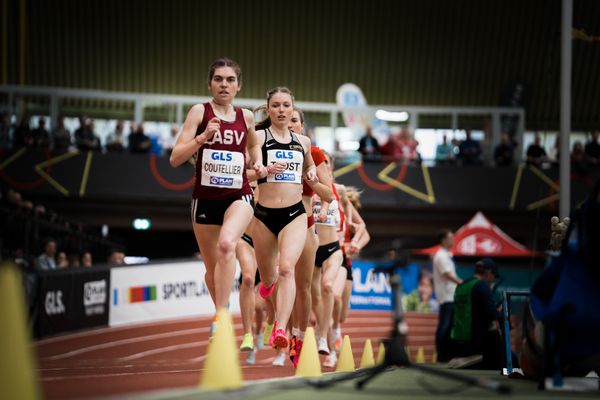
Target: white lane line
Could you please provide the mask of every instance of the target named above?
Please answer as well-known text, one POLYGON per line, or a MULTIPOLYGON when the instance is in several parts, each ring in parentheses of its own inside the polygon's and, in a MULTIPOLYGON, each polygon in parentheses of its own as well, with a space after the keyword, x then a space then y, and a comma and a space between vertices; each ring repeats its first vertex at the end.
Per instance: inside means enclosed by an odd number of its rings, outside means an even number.
POLYGON ((175 319, 163 320, 137 324, 133 325, 129 325, 112 327, 106 327, 88 330, 39 340, 32 343, 32 346, 39 345, 43 345, 85 337, 104 334, 108 332, 110 333, 131 330, 143 329, 147 327, 158 326, 167 326, 172 324, 204 322, 212 321, 212 317, 193 317, 195 318, 175 319))
POLYGON ((203 347, 208 344, 208 340, 180 344, 158 348, 132 354, 128 356, 118 358, 117 361, 129 361, 153 355, 184 349, 189 348, 194 348, 203 347))
POLYGON ((63 380, 86 379, 94 379, 114 377, 127 376, 152 375, 164 374, 181 373, 187 373, 192 372, 197 373, 199 369, 195 368, 196 369, 186 369, 155 371, 128 372, 116 373, 100 374, 78 375, 63 376, 51 377, 44 377, 40 379, 43 381, 58 381, 63 380))
POLYGON ((183 330, 182 331, 168 332, 143 336, 117 340, 81 348, 64 353, 55 355, 48 357, 40 357, 44 360, 58 360, 94 351, 127 344, 153 340, 179 336, 190 334, 198 334, 210 331, 209 330, 209 326, 205 328, 198 328, 183 330))

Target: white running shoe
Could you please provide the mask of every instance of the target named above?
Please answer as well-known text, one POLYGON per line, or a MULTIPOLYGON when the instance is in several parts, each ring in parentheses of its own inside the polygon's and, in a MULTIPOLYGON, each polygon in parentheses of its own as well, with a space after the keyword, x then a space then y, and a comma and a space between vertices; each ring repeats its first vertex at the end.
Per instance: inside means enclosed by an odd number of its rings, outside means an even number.
POLYGON ((246 363, 249 365, 254 365, 256 362, 256 357, 257 349, 255 348, 249 352, 247 357, 246 359, 246 363))
POLYGON ((272 365, 275 366, 284 366, 284 365, 286 358, 286 353, 282 351, 279 351, 277 355, 272 362, 272 365))
POLYGON ((263 333, 262 332, 257 335, 257 339, 256 348, 260 350, 264 348, 265 348, 264 341, 263 333))
POLYGON ((330 354, 330 351, 328 346, 327 339, 324 337, 320 337, 318 341, 318 350, 319 354, 328 355, 330 354))
POLYGON ((326 356, 324 362, 323 361, 323 366, 329 368, 333 368, 336 366, 337 362, 337 355, 335 351, 333 351, 328 355, 326 356))

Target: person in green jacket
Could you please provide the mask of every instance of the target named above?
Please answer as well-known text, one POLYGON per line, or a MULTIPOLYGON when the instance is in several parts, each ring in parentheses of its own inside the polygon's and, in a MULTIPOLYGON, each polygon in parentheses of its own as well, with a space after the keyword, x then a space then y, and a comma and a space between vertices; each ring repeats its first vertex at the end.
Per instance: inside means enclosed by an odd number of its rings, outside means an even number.
POLYGON ((450 360, 448 364, 449 368, 464 368, 469 367, 481 369, 496 369, 501 367, 502 359, 502 345, 498 321, 500 314, 494 303, 491 286, 499 276, 498 269, 494 261, 490 258, 484 258, 476 263, 474 275, 457 286, 454 296, 454 314, 451 334, 453 351, 455 358, 450 360))

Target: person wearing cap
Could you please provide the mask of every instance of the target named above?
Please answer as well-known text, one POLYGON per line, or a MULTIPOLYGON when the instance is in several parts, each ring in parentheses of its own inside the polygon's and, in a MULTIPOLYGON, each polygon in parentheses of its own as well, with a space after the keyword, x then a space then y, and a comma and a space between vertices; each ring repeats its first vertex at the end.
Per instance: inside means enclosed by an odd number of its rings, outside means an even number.
POLYGON ((457 286, 454 296, 454 315, 451 335, 453 352, 456 357, 449 361, 448 368, 460 368, 473 367, 483 369, 495 369, 501 367, 502 358, 502 345, 498 322, 500 314, 494 303, 491 286, 499 277, 498 269, 494 261, 490 258, 484 258, 476 263, 473 277, 467 279, 457 286))

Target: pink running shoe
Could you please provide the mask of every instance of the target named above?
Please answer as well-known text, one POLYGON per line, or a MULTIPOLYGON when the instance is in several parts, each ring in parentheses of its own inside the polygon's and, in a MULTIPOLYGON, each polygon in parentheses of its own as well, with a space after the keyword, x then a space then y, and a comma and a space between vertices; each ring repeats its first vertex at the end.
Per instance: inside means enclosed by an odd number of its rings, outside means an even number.
POLYGON ((276 285, 276 280, 269 288, 265 287, 262 282, 259 283, 259 287, 258 289, 259 293, 262 298, 266 299, 272 295, 275 289, 276 285))
POLYGON ((274 336, 273 343, 275 348, 280 349, 284 349, 288 347, 289 343, 289 341, 287 337, 284 329, 278 328, 280 329, 274 330, 274 336))
POLYGON ((301 352, 303 344, 303 340, 296 339, 295 350, 295 355, 293 360, 293 364, 295 368, 297 368, 300 357, 301 352))
POLYGON ((270 337, 269 338, 269 346, 273 348, 275 348, 274 341, 277 329, 277 321, 274 321, 270 337))

